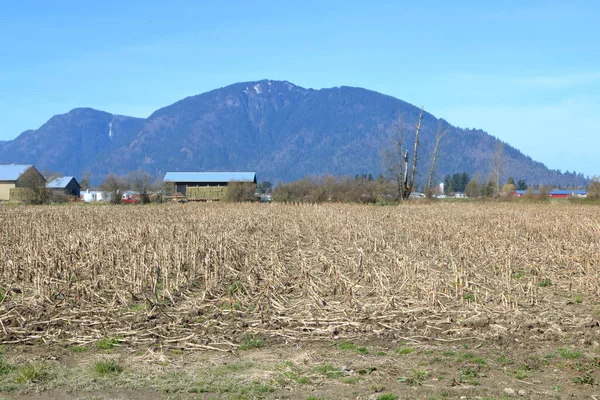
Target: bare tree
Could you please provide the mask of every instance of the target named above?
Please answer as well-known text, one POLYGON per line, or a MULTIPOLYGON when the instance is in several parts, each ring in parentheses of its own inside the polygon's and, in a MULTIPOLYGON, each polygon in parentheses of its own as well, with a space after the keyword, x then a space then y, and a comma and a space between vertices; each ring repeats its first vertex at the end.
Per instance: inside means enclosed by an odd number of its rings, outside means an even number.
POLYGON ((48 204, 51 198, 51 191, 46 186, 46 181, 43 175, 40 174, 33 166, 23 173, 19 178, 17 183, 17 187, 22 188, 22 193, 21 200, 31 204, 48 204))
POLYGON ((162 203, 166 201, 168 197, 176 195, 176 191, 175 182, 165 181, 158 177, 152 185, 152 186, 155 191, 156 196, 154 201, 162 203))
POLYGON ((587 197, 591 199, 600 199, 600 177, 596 176, 594 176, 591 180, 589 186, 588 185, 587 197))
POLYGON ((402 162, 403 146, 403 116, 399 114, 397 123, 398 125, 396 130, 395 128, 395 135, 391 135, 389 139, 389 144, 383 150, 383 161, 384 167, 394 182, 398 190, 398 196, 400 196, 403 178, 403 166, 402 162))
POLYGON ((148 173, 139 168, 135 171, 131 171, 128 176, 129 186, 135 191, 139 194, 141 203, 145 204, 149 203, 150 199, 150 194, 153 189, 153 177, 148 173))
POLYGON ((90 175, 89 171, 86 170, 83 175, 83 176, 81 180, 81 189, 85 190, 89 189, 89 183, 90 175))
POLYGON ((403 148, 403 143, 404 139, 403 134, 403 121, 400 115, 397 132, 397 137, 391 137, 391 147, 384 150, 384 163, 387 170, 397 185, 398 189, 398 199, 405 200, 409 198, 412 191, 413 191, 416 172, 418 159, 418 155, 419 135, 424 111, 422 106, 420 111, 416 126, 415 137, 412 160, 412 166, 409 170, 409 150, 403 148))
POLYGON ((110 198, 110 202, 114 204, 120 204, 122 201, 122 194, 127 186, 126 180, 122 177, 117 176, 113 174, 109 174, 105 179, 100 188, 108 193, 110 198))
POLYGON ((449 129, 442 130, 442 126, 443 122, 439 119, 438 125, 435 145, 429 172, 428 180, 426 188, 426 194, 427 198, 432 198, 432 182, 435 171, 435 167, 437 159, 438 152, 440 144, 444 136, 448 133, 449 129))
POLYGON ((502 142, 498 141, 496 145, 495 153, 490 166, 490 181, 495 185, 494 192, 495 196, 499 195, 501 190, 501 185, 500 183, 503 164, 503 159, 504 145, 502 142))

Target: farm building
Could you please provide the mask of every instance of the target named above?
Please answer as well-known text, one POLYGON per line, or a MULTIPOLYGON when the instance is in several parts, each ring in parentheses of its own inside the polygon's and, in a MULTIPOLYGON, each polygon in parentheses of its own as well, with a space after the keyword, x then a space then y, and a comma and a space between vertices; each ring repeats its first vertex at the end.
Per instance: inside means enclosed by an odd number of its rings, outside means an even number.
POLYGON ((52 192, 56 194, 60 193, 69 196, 74 196, 78 198, 80 197, 81 187, 77 180, 72 176, 62 177, 56 178, 49 182, 46 186, 47 188, 52 190, 52 192))
POLYGON ((17 193, 19 191, 14 189, 29 187, 40 184, 45 184, 45 179, 33 165, 19 165, 12 164, 8 165, 0 165, 0 201, 16 200, 18 198, 17 193))
POLYGON ((88 190, 81 191, 80 194, 80 198, 82 201, 87 203, 91 202, 95 202, 110 201, 110 193, 109 193, 87 189, 88 190))
POLYGON ((179 194, 184 195, 189 199, 218 200, 225 196, 227 185, 232 182, 242 182, 257 183, 256 172, 167 172, 164 178, 164 182, 171 182, 175 184, 176 192, 179 194))
POLYGON ((553 198, 567 198, 571 196, 574 197, 587 197, 587 192, 584 190, 555 190, 550 192, 550 197, 553 198))
MULTIPOLYGON (((587 196, 587 191, 583 190, 552 190, 549 194, 549 198, 558 198, 579 197, 583 198, 587 196)), ((522 197, 526 196, 527 192, 526 190, 516 190, 513 194, 517 197, 522 197)), ((534 196, 539 196, 539 190, 534 190, 532 194, 534 196)))

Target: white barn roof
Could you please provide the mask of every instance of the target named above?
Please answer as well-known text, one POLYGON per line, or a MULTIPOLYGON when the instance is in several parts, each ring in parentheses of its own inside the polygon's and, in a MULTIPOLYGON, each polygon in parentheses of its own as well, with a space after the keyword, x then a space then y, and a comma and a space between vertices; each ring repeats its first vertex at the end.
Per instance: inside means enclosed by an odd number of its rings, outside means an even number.
POLYGON ((18 180, 21 175, 30 168, 33 166, 31 165, 19 165, 12 164, 8 165, 0 165, 0 181, 14 181, 18 180))
POLYGON ((256 172, 167 172, 163 180, 167 182, 230 182, 234 181, 249 182, 254 182, 256 179, 256 172))
POLYGON ((65 176, 67 177, 62 177, 56 178, 47 184, 47 188, 58 189, 62 189, 66 188, 66 187, 74 177, 72 176, 65 176))

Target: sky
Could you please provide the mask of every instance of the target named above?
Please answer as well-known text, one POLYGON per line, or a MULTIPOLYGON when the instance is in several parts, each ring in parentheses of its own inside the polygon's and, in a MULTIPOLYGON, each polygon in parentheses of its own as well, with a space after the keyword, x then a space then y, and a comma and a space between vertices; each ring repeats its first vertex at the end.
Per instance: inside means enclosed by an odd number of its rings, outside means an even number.
POLYGON ((600 1, 459 1, 361 1, 345 0, 261 1, 175 0, 171 1, 135 0, 121 1, 25 0, 0 4, 0 140, 11 140, 27 129, 37 129, 54 115, 64 113, 76 107, 90 107, 117 114, 143 117, 182 98, 238 82, 266 79, 286 80, 303 87, 316 89, 339 86, 355 86, 374 90, 407 101, 459 127, 482 129, 553 169, 576 171, 591 176, 600 174, 600 15, 600 1))

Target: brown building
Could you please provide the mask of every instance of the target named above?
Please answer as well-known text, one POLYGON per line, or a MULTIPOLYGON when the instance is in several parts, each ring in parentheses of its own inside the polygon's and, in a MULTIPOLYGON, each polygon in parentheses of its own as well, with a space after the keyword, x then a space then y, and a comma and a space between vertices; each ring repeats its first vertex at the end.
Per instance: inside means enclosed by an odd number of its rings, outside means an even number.
POLYGON ((11 164, 9 165, 0 165, 0 201, 7 201, 11 200, 11 189, 29 187, 37 185, 45 185, 45 179, 37 169, 32 165, 21 165, 11 164))
POLYGON ((163 180, 165 182, 171 182, 175 184, 176 192, 186 195, 187 190, 188 188, 205 187, 226 187, 231 181, 244 182, 257 183, 256 172, 167 172, 163 180))

